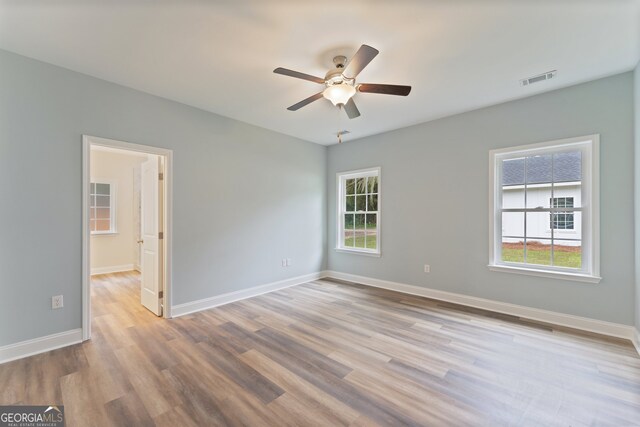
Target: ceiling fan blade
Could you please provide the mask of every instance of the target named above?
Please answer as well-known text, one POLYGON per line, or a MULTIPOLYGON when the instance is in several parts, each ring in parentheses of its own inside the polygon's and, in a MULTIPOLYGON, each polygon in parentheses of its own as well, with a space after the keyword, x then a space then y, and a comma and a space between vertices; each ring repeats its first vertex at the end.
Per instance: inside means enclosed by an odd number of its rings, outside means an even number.
POLYGON ((396 85, 380 84, 370 84, 364 83, 358 85, 358 92, 372 93, 392 95, 407 96, 411 90, 411 86, 396 85))
POLYGON ((360 113, 353 99, 354 98, 350 98, 348 102, 344 105, 344 109, 350 119, 352 119, 356 118, 360 116, 360 113))
POLYGON ((274 73, 311 81, 317 83, 322 84, 326 83, 324 79, 307 74, 280 67, 273 70, 274 73))
POLYGON ((343 75, 349 78, 354 78, 378 55, 379 51, 373 47, 363 44, 356 53, 350 60, 343 71, 343 75))
POLYGON ((295 111, 323 97, 323 94, 324 93, 320 92, 307 98, 287 108, 287 109, 291 111, 295 111))

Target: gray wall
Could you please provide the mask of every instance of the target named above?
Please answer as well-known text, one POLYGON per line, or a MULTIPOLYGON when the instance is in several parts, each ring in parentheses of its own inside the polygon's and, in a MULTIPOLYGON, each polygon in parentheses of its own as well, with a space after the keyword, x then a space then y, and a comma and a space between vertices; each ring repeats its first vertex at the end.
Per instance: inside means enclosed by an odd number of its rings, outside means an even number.
POLYGON ((328 163, 328 269, 415 285, 630 325, 634 323, 634 253, 633 126, 633 72, 611 77, 418 125, 330 147, 328 163), (488 271, 488 152, 492 149, 578 136, 596 133, 601 134, 601 284, 591 284, 488 271), (335 173, 374 166, 382 166, 381 258, 336 252, 335 173), (422 267, 426 263, 431 264, 431 273, 425 274, 422 267))
POLYGON ((318 271, 324 268, 326 225, 326 148, 83 75, 0 50, 0 234, 0 346, 24 340, 81 327, 81 135, 85 134, 174 149, 174 305, 261 284, 318 271), (51 295, 64 294, 65 308, 53 311, 50 307, 51 295), (293 266, 284 269, 279 261, 284 257, 293 258, 293 266))
POLYGON ((639 62, 634 71, 634 113, 635 135, 634 153, 635 177, 634 183, 635 199, 635 327, 640 332, 640 64, 639 62))

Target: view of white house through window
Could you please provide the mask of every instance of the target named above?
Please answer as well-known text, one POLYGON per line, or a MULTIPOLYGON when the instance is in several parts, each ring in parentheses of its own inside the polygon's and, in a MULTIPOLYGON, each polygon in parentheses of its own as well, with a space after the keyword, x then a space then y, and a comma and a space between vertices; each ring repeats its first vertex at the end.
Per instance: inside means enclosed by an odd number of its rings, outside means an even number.
POLYGON ((90 229, 92 234, 114 233, 116 231, 115 226, 114 197, 112 185, 108 183, 96 183, 92 182, 90 185, 90 229))
POLYGON ((567 272, 594 275, 597 270, 597 225, 593 219, 597 198, 595 191, 593 163, 595 137, 588 137, 495 151, 491 153, 494 176, 494 201, 492 205, 493 230, 492 265, 519 266, 541 270, 567 272))
POLYGON ((338 221, 338 249, 375 253, 379 253, 379 209, 380 197, 379 168, 363 170, 338 174, 339 196, 338 204, 339 208, 338 221))

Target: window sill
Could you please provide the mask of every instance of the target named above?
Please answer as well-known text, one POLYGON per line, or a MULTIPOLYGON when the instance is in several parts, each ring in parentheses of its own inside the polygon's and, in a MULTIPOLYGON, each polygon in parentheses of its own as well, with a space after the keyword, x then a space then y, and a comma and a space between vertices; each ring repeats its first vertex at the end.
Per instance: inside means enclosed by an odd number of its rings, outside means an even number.
POLYGON ((112 232, 111 231, 107 232, 91 232, 91 236, 104 236, 117 235, 120 233, 116 232, 112 232))
POLYGON ((489 270, 493 271, 504 272, 526 275, 551 278, 590 283, 599 283, 602 279, 601 277, 578 273, 573 273, 557 271, 542 270, 520 267, 501 265, 488 265, 489 270))
POLYGON ((336 253, 337 252, 355 254, 373 257, 381 257, 381 253, 377 252, 361 250, 342 248, 335 248, 336 253))

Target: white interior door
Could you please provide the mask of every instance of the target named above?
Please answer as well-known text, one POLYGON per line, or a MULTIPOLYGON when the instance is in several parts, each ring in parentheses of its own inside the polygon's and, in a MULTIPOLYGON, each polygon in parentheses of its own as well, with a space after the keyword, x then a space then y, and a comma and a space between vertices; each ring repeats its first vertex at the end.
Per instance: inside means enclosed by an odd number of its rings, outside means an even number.
POLYGON ((141 304, 158 316, 162 315, 163 266, 162 241, 162 212, 163 188, 161 179, 162 165, 160 156, 150 156, 150 159, 143 163, 141 167, 141 269, 141 304))

